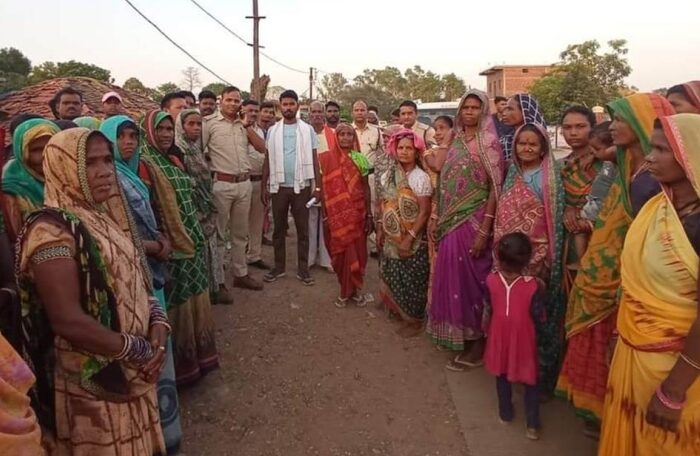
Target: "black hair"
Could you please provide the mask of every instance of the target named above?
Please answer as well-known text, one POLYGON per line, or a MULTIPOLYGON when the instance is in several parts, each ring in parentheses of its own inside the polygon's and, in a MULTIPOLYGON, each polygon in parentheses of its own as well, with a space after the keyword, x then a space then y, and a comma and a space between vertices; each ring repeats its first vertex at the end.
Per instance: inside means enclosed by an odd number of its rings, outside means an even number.
POLYGON ((399 110, 403 107, 408 107, 412 108, 417 114, 417 104, 414 102, 410 100, 404 100, 399 106, 399 110))
POLYGON ((595 115, 592 110, 585 106, 581 105, 572 105, 566 109, 562 115, 560 120, 560 124, 562 124, 566 116, 573 113, 582 115, 586 118, 590 126, 593 127, 596 125, 596 119, 595 115))
POLYGON ((400 115, 400 109, 398 108, 391 112, 391 115, 395 117, 399 117, 400 115))
POLYGON ((502 102, 507 102, 508 100, 506 97, 502 96, 495 96, 494 101, 495 104, 502 102))
POLYGON ((613 141, 612 136, 609 129, 612 121, 605 121, 601 123, 594 126, 590 133, 589 137, 592 138, 596 137, 604 144, 609 147, 613 145, 613 141))
POLYGON ((15 116, 11 119, 9 123, 9 127, 8 127, 10 135, 13 135, 18 126, 24 122, 31 119, 39 119, 43 118, 42 116, 37 114, 31 113, 22 113, 24 114, 19 114, 15 116))
POLYGON ((331 106, 336 108, 336 109, 340 110, 340 106, 337 102, 333 101, 329 101, 325 104, 325 108, 326 110, 331 106))
POLYGON ((80 127, 77 124, 70 120, 61 119, 59 120, 53 120, 52 122, 56 125, 58 126, 61 131, 67 130, 72 128, 76 128, 80 127))
POLYGON ((449 127, 452 128, 454 127, 454 123, 452 117, 446 115, 442 115, 435 118, 436 119, 432 122, 435 123, 439 121, 443 121, 448 124, 449 127))
POLYGON ((54 116, 58 119, 58 114, 57 107, 63 95, 79 95, 81 103, 83 100, 83 94, 78 90, 72 87, 68 86, 62 89, 56 93, 52 99, 50 100, 48 104, 54 116))
POLYGON ((688 95, 685 88, 682 84, 678 84, 680 85, 675 85, 668 89, 666 93, 666 97, 667 97, 672 94, 677 94, 682 96, 686 101, 690 102, 688 95))
POLYGON ((181 98, 187 98, 189 97, 195 100, 197 99, 192 91, 183 90, 179 92, 181 93, 179 94, 183 97, 181 98))
POLYGON ((275 110, 276 108, 274 102, 270 101, 265 101, 260 105, 260 109, 271 109, 275 110))
POLYGON ((521 232, 513 232, 502 237, 498 243, 497 254, 501 269, 507 272, 520 272, 528 265, 532 254, 532 246, 528 236, 521 232))
POLYGON ((199 93, 198 99, 200 102, 204 99, 212 99, 215 101, 217 100, 217 96, 212 91, 208 90, 204 90, 199 93))
POLYGON ((375 105, 372 105, 368 106, 368 111, 373 111, 377 113, 379 113, 379 108, 375 105))
POLYGON ((221 95, 222 97, 228 93, 237 92, 241 93, 240 89, 235 86, 227 86, 221 91, 221 95))
POLYGON ((134 121, 130 120, 121 123, 117 128, 117 138, 123 134, 125 130, 133 130, 137 132, 138 134, 139 130, 139 129, 137 125, 134 121))
POLYGON ((160 106, 162 110, 168 109, 170 104, 172 100, 177 99, 183 99, 186 97, 181 93, 183 92, 172 92, 168 93, 163 97, 161 101, 160 106))
POLYGON ((284 98, 290 98, 294 100, 297 103, 299 99, 297 93, 293 90, 284 90, 280 95, 279 99, 280 103, 284 98))
POLYGON ((250 106, 248 105, 260 106, 260 104, 257 100, 251 99, 243 100, 242 107, 250 106))

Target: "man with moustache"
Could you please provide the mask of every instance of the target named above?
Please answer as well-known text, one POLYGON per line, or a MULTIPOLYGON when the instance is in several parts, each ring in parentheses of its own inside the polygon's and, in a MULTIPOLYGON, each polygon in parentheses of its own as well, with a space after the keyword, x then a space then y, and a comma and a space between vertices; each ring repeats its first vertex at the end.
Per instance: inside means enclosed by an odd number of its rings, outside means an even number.
POLYGON ((217 99, 216 95, 212 92, 208 90, 204 90, 200 92, 198 97, 199 101, 199 109, 202 117, 205 117, 215 113, 217 108, 217 99))
POLYGON ((325 106, 326 114, 326 123, 330 128, 335 129, 340 122, 340 106, 337 102, 333 101, 328 101, 325 106))
POLYGON ((286 234, 288 226, 288 214, 291 208, 297 235, 297 277, 304 285, 311 286, 315 283, 309 272, 308 260, 309 246, 309 236, 308 231, 309 211, 306 205, 314 196, 320 202, 322 197, 320 187, 313 184, 319 181, 317 154, 318 143, 316 134, 310 125, 297 118, 299 107, 297 93, 291 90, 286 90, 279 97, 283 118, 269 129, 267 135, 267 153, 263 170, 263 204, 271 200, 274 224, 273 238, 275 262, 274 268, 263 277, 266 282, 274 282, 285 275, 286 263, 286 234))

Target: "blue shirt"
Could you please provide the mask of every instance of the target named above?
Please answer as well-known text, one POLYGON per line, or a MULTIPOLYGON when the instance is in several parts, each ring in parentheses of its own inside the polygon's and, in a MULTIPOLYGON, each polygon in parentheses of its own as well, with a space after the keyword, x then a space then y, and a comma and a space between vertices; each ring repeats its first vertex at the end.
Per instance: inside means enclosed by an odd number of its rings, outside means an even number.
POLYGON ((539 168, 532 170, 528 170, 523 172, 523 179, 533 192, 542 200, 543 196, 542 185, 542 167, 540 166, 539 168))
POLYGON ((296 149, 297 129, 298 125, 302 125, 302 127, 308 127, 311 131, 312 149, 318 149, 318 140, 315 133, 310 125, 304 124, 297 123, 288 125, 289 124, 283 124, 283 155, 284 173, 285 177, 284 182, 279 185, 282 187, 294 187, 296 155, 296 149))

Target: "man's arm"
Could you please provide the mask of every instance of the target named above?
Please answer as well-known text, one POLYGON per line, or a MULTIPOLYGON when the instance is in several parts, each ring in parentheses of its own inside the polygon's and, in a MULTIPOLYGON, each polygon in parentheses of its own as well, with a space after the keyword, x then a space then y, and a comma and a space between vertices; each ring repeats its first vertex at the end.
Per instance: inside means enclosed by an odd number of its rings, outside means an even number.
POLYGON ((258 135, 258 133, 254 130, 253 126, 246 126, 245 130, 249 143, 260 153, 265 154, 266 148, 265 140, 258 135))
POLYGON ((211 135, 211 124, 204 118, 202 128, 202 145, 205 155, 209 156, 209 151, 208 146, 211 135))

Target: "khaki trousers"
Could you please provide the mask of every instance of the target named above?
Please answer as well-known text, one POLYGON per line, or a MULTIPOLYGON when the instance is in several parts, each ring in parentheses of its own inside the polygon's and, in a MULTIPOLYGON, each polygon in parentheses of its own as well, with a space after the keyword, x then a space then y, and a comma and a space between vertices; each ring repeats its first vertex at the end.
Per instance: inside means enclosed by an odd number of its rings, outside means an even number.
POLYGON ((220 249, 225 249, 226 232, 229 231, 231 243, 231 267, 234 277, 243 277, 248 275, 246 256, 246 247, 248 242, 249 220, 250 207, 251 203, 252 186, 250 181, 235 183, 220 181, 214 181, 213 188, 214 203, 217 210, 216 224, 220 249))
POLYGON ((248 239, 247 262, 252 263, 261 260, 262 248, 263 228, 265 216, 265 208, 261 200, 262 192, 262 181, 251 181, 252 188, 248 226, 248 239))

